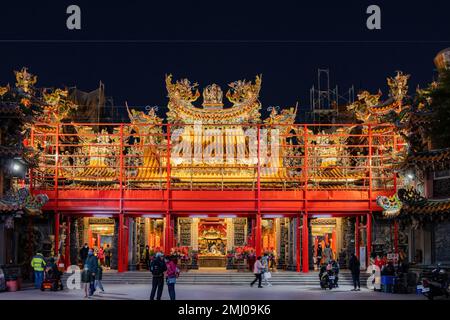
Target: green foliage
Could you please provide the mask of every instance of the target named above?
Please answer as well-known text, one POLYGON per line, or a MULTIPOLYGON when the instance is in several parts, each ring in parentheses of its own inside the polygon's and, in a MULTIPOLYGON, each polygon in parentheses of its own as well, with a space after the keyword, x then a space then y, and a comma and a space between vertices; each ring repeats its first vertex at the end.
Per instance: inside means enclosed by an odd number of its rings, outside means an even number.
POLYGON ((450 71, 449 69, 441 71, 439 79, 435 87, 430 92, 429 97, 431 98, 432 120, 431 132, 433 144, 438 148, 450 147, 450 71))

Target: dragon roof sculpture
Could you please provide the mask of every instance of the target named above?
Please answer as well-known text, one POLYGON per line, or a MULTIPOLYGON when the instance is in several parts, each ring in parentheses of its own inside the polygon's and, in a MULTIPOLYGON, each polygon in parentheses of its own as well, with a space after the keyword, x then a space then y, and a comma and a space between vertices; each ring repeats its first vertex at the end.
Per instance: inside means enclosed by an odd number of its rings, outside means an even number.
POLYGON ((200 96, 197 83, 192 83, 186 79, 179 80, 172 84, 172 75, 166 75, 166 86, 169 98, 167 118, 169 122, 176 123, 192 124, 199 122, 206 124, 226 124, 249 123, 256 123, 260 121, 260 111, 261 105, 258 99, 261 86, 261 76, 257 76, 254 84, 249 81, 241 80, 233 82, 229 84, 230 88, 226 94, 227 99, 234 105, 227 108, 217 108, 222 106, 222 101, 223 93, 219 86, 215 84, 206 87, 203 92, 204 101, 203 108, 195 107, 192 103, 196 101, 200 96), (216 108, 208 108, 212 106, 216 108))

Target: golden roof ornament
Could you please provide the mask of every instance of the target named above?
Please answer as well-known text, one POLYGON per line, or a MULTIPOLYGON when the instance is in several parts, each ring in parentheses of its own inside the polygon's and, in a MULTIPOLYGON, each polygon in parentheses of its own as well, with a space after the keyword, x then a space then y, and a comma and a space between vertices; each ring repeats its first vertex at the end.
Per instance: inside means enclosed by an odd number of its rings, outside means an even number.
POLYGON ((199 84, 195 83, 191 84, 191 82, 187 79, 183 79, 179 80, 172 84, 172 75, 166 75, 166 87, 168 91, 169 97, 174 97, 178 99, 190 102, 196 101, 200 95, 200 94, 197 88, 199 84))
POLYGON ((28 69, 24 67, 19 71, 15 71, 16 81, 16 87, 21 89, 24 93, 31 94, 33 91, 33 87, 37 81, 37 76, 33 75, 30 73, 28 73, 28 69))
POLYGON ((223 93, 220 87, 216 84, 212 84, 203 89, 203 102, 202 106, 205 108, 211 108, 215 109, 224 107, 223 106, 223 93))
POLYGON ((404 72, 398 71, 395 77, 388 77, 387 80, 388 85, 390 89, 390 97, 394 99, 395 101, 400 102, 406 97, 408 89, 408 85, 407 83, 410 76, 411 75, 405 74, 402 73, 404 72))

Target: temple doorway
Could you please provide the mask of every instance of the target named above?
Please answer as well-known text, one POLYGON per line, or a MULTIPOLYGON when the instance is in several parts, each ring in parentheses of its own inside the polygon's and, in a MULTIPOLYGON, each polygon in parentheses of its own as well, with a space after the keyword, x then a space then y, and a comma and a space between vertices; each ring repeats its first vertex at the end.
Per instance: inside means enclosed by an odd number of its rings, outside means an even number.
POLYGON ((110 218, 85 218, 85 225, 87 225, 86 232, 87 232, 86 236, 89 247, 97 250, 101 247, 105 249, 108 245, 111 249, 113 247, 114 233, 114 219, 110 218))
POLYGON ((208 218, 206 219, 200 219, 198 225, 198 247, 199 255, 198 262, 200 268, 226 268, 227 238, 227 224, 225 219, 217 218, 208 218))
POLYGON ((313 252, 314 270, 318 270, 319 266, 325 264, 328 260, 333 259, 338 259, 339 247, 339 238, 342 235, 337 231, 339 230, 338 225, 340 221, 340 218, 317 218, 311 220, 311 233, 313 241, 312 243, 313 247, 313 252))

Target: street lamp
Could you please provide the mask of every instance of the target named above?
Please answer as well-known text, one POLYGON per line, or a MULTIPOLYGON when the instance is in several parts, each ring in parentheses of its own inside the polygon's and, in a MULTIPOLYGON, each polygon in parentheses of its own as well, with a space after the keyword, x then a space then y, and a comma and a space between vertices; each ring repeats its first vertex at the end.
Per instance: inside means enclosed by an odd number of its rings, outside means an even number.
POLYGON ((17 157, 17 158, 12 159, 9 166, 10 175, 13 177, 21 178, 24 179, 27 171, 27 165, 22 158, 17 157))

